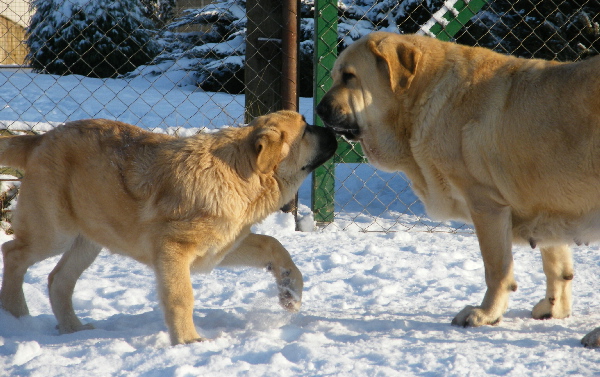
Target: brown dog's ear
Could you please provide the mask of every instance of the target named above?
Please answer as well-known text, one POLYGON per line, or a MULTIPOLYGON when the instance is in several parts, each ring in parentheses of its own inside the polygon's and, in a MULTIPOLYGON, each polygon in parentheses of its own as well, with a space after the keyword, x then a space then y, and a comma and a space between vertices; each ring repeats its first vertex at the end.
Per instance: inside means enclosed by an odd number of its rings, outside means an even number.
POLYGON ((282 158, 282 150, 284 143, 283 134, 272 129, 268 129, 259 133, 256 138, 254 145, 257 156, 256 164, 259 171, 265 174, 273 171, 282 158))
POLYGON ((400 42, 391 38, 385 38, 377 42, 373 41, 368 41, 368 46, 377 59, 378 68, 384 71, 390 81, 390 87, 395 93, 398 89, 407 90, 416 74, 417 68, 422 54, 418 48, 406 42, 400 42))

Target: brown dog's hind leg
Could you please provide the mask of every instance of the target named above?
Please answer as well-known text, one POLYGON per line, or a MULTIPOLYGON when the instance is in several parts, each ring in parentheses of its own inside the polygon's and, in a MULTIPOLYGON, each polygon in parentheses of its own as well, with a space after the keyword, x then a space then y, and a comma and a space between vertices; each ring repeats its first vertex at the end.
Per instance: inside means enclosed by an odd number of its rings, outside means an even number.
POLYGON ((75 241, 72 246, 62 257, 59 262, 50 274, 48 280, 50 300, 53 312, 58 322, 58 329, 61 334, 71 333, 82 330, 93 329, 93 325, 83 325, 77 317, 73 309, 72 301, 72 297, 75 285, 78 279, 81 275, 91 264, 95 259, 101 250, 101 247, 80 236, 75 241))
POLYGON ((292 312, 296 312, 300 310, 303 286, 303 278, 301 273, 293 261, 289 253, 278 240, 272 237, 264 235, 259 235, 251 233, 233 250, 228 253, 219 265, 220 267, 231 266, 247 266, 259 268, 267 268, 272 272, 276 280, 279 291, 279 297, 280 305, 285 309, 292 312))
POLYGON ((21 222, 13 222, 13 228, 15 232, 15 238, 2 245, 4 267, 3 271, 2 286, 0 290, 0 301, 2 308, 17 317, 29 314, 23 290, 23 285, 26 272, 30 266, 49 257, 61 254, 67 250, 73 243, 73 238, 57 231, 49 226, 43 229, 30 226, 21 227, 21 222))
POLYGON ((532 316, 536 319, 548 319, 552 318, 561 319, 569 317, 571 313, 572 300, 571 289, 573 276, 573 263, 571 250, 568 245, 560 245, 556 246, 542 247, 541 252, 543 264, 543 268, 547 281, 546 297, 533 307, 532 316))
POLYGON ((3 309, 7 311, 16 317, 24 316, 29 314, 23 290, 24 278, 28 268, 36 262, 26 251, 26 245, 16 239, 7 242, 2 245, 3 261, 4 266, 3 271, 2 286, 0 292, 0 303, 3 309))

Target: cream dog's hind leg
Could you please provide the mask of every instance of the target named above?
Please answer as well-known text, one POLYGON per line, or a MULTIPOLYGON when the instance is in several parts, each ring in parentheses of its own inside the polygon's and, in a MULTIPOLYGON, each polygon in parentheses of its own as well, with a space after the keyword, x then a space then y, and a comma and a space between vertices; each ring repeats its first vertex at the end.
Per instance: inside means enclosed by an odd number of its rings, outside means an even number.
POLYGON ((546 319, 553 318, 560 319, 569 317, 571 313, 572 301, 572 292, 573 266, 572 253, 570 247, 566 245, 542 247, 541 252, 543 264, 543 268, 547 281, 546 297, 533 307, 532 316, 536 319, 546 319))

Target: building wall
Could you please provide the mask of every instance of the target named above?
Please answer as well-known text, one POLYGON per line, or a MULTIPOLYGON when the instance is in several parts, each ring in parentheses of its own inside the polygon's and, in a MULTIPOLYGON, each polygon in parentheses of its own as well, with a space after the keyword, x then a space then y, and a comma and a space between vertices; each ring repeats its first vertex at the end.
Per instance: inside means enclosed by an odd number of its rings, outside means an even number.
POLYGON ((24 43, 25 37, 25 30, 22 26, 3 16, 0 16, 0 65, 20 65, 24 64, 26 53, 27 55, 27 48, 24 43))
POLYGON ((17 64, 18 65, 24 64, 24 60, 28 50, 24 44, 25 36, 25 29, 30 21, 32 13, 30 7, 29 0, 0 0, 0 65, 10 64, 11 65, 17 64))

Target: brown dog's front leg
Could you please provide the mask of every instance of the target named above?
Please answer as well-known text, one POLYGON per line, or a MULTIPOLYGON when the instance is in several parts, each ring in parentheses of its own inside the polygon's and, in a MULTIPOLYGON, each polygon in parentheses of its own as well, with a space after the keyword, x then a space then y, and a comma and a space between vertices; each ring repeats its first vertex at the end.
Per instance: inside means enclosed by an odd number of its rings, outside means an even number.
POLYGON ((501 319, 508 306, 509 292, 517 290, 517 286, 513 274, 511 219, 510 208, 489 202, 482 205, 474 206, 471 215, 475 228, 484 262, 487 290, 481 305, 477 307, 467 306, 453 319, 452 324, 457 326, 474 327, 485 325, 492 325, 498 323, 501 319))
POLYGON ((191 247, 173 242, 160 251, 155 260, 155 269, 160 299, 165 315, 165 319, 169 332, 172 345, 192 343, 205 340, 197 332, 193 320, 194 297, 191 281, 190 266, 192 255, 191 247))
POLYGON ((253 234, 251 233, 234 249, 227 254, 220 264, 221 267, 241 265, 262 268, 268 268, 273 274, 276 280, 279 291, 279 298, 281 306, 290 311, 295 312, 300 309, 301 303, 303 284, 303 278, 301 273, 293 261, 289 253, 278 240, 270 236, 253 234))

